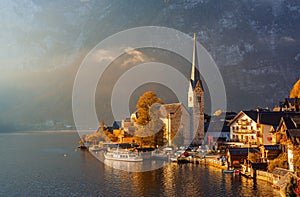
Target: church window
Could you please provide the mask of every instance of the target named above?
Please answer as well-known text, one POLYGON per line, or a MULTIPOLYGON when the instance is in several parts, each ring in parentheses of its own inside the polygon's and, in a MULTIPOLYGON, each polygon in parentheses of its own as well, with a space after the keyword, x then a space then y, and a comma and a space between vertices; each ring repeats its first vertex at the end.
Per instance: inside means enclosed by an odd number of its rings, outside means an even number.
POLYGON ((199 96, 197 98, 199 103, 200 101, 201 103, 201 97, 199 96))

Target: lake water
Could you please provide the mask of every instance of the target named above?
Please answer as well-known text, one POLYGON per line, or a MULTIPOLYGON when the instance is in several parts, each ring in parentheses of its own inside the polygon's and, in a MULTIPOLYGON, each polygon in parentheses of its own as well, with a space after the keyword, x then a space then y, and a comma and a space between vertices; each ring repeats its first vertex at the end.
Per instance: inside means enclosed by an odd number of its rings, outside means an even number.
POLYGON ((252 180, 230 174, 223 174, 221 170, 213 167, 191 164, 182 164, 170 163, 156 170, 144 172, 130 172, 118 170, 102 163, 88 152, 80 151, 76 149, 79 138, 77 132, 36 132, 2 133, 0 135, 0 196, 265 196, 278 196, 278 193, 274 192, 271 185, 263 181, 258 181, 255 185, 252 180))

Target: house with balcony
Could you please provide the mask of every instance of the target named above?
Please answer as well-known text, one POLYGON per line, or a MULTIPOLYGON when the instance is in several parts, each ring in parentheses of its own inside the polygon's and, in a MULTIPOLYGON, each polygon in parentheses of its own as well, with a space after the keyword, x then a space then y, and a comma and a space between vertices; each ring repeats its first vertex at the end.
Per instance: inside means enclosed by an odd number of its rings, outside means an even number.
POLYGON ((280 123, 282 117, 295 114, 297 112, 287 111, 270 111, 255 110, 251 111, 242 111, 229 123, 230 131, 230 137, 231 141, 236 142, 240 142, 245 145, 256 146, 274 145, 278 144, 278 141, 276 135, 274 135, 275 132, 280 123))
POLYGON ((251 146, 256 146, 257 144, 257 133, 259 130, 257 123, 257 119, 258 113, 257 111, 241 111, 229 122, 230 132, 230 141, 235 142, 240 142, 245 144, 249 144, 251 146))

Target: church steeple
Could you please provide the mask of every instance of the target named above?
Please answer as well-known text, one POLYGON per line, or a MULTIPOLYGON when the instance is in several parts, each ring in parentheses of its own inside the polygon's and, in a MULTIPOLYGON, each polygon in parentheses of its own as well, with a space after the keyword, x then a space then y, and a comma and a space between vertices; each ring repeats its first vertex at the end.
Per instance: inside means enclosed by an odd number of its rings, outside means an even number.
POLYGON ((197 42, 196 35, 194 32, 194 39, 193 54, 192 61, 191 76, 188 93, 188 105, 190 113, 190 123, 191 133, 193 137, 194 135, 193 144, 197 145, 201 144, 204 139, 204 91, 200 77, 197 52, 197 42))
POLYGON ((199 68, 198 62, 197 49, 196 43, 197 43, 196 33, 194 33, 194 40, 193 55, 192 62, 191 79, 191 85, 193 90, 194 90, 198 81, 199 81, 200 85, 202 85, 201 82, 199 68))
POLYGON ((198 62, 197 49, 197 42, 196 33, 194 33, 194 40, 193 53, 192 62, 191 75, 189 87, 188 96, 188 107, 193 107, 195 106, 194 97, 198 95, 195 95, 195 90, 197 86, 198 88, 196 89, 201 89, 203 92, 203 88, 202 83, 200 77, 199 66, 198 62))

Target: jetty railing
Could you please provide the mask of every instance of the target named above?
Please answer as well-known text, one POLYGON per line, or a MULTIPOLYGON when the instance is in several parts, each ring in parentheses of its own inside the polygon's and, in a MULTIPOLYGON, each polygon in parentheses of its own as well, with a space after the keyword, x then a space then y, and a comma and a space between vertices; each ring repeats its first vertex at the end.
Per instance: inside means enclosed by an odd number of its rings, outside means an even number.
POLYGON ((267 181, 273 184, 273 180, 274 180, 273 174, 265 171, 257 170, 256 173, 257 177, 256 178, 258 179, 267 181))

